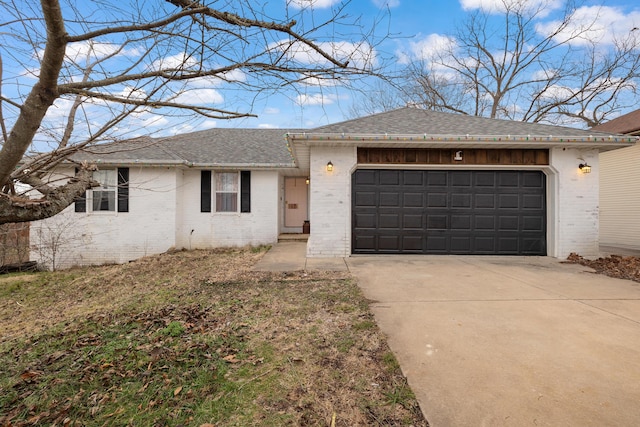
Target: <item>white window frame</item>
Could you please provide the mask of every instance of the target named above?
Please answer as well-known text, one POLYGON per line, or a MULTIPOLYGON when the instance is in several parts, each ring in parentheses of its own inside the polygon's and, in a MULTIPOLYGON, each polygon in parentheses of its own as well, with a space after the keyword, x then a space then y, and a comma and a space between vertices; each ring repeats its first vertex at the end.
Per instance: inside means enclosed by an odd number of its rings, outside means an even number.
POLYGON ((118 173, 117 169, 104 169, 93 172, 93 179, 102 184, 98 187, 94 187, 87 192, 87 212, 102 213, 117 213, 118 195, 118 173), (109 203, 109 199, 107 198, 108 209, 95 209, 93 203, 97 201, 95 197, 96 193, 105 193, 112 194, 113 199, 113 203, 109 203))
MULTIPOLYGON (((217 214, 232 214, 240 212, 240 173, 237 171, 214 171, 213 206, 213 212, 217 214), (221 199, 217 196, 219 195, 230 194, 235 194, 233 201, 235 209, 233 210, 220 210, 224 207, 220 205, 221 199), (230 184, 234 187, 234 191, 225 191, 219 188, 224 185, 221 175, 229 176, 233 176, 233 182, 230 184)), ((227 202, 231 202, 231 200, 227 200, 227 202)))

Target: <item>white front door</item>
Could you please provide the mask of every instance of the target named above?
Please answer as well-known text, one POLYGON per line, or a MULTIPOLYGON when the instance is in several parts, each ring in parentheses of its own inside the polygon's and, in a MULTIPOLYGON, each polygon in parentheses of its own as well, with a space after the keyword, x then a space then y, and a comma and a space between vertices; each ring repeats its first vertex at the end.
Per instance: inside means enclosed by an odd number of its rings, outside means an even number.
POLYGON ((306 178, 290 177, 285 177, 285 214, 284 227, 293 227, 302 229, 304 221, 308 220, 308 185, 306 182, 306 178))

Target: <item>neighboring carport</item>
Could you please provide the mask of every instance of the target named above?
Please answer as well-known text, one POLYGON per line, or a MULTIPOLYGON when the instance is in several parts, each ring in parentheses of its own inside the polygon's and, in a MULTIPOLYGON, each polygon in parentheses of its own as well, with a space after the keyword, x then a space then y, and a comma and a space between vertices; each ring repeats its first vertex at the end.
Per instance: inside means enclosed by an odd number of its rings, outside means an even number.
POLYGON ((584 267, 564 264, 547 257, 435 256, 351 256, 347 262, 367 297, 373 301, 372 310, 413 389, 429 422, 434 426, 633 426, 640 420, 640 288, 637 283, 593 274, 584 267))

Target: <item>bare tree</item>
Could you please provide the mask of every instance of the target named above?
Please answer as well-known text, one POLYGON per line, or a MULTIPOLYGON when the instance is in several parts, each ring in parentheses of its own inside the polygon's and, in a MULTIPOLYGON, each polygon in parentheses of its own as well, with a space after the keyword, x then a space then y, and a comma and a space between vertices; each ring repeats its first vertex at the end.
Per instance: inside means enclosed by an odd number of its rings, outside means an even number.
POLYGON ((54 177, 53 170, 76 152, 94 144, 124 138, 115 130, 136 114, 178 114, 219 119, 230 119, 251 116, 250 104, 246 111, 237 111, 229 105, 218 107, 211 87, 222 86, 255 92, 280 89, 308 79, 334 79, 368 73, 374 61, 375 49, 358 26, 341 27, 341 35, 346 27, 361 38, 352 43, 321 37, 331 25, 346 24, 345 3, 333 10, 332 18, 319 23, 310 17, 310 10, 292 8, 283 11, 281 20, 274 20, 252 0, 213 2, 215 8, 202 1, 182 0, 158 0, 143 2, 130 2, 55 0, 0 1, 0 76, 0 125, 2 148, 0 152, 0 223, 38 220, 55 215, 94 185, 91 164, 77 164, 77 174, 72 177, 54 177), (28 198, 19 189, 18 183, 26 184, 40 193, 40 198, 28 198), (209 102, 191 102, 189 93, 207 98, 209 102), (52 113, 60 116, 56 122, 47 119, 52 113), (6 63, 11 63, 13 75, 8 74, 6 63), (29 77, 33 83, 24 89, 29 77))
POLYGON ((452 35, 436 37, 424 52, 414 52, 415 57, 402 73, 405 77, 389 90, 399 91, 405 102, 420 105, 433 110, 512 120, 593 127, 624 109, 636 105, 639 99, 637 89, 640 72, 640 32, 636 28, 605 42, 602 37, 612 29, 603 27, 601 15, 606 9, 595 7, 581 8, 570 1, 566 2, 559 18, 553 20, 547 16, 550 1, 502 0, 499 8, 492 10, 480 9, 468 15, 462 25, 452 35))

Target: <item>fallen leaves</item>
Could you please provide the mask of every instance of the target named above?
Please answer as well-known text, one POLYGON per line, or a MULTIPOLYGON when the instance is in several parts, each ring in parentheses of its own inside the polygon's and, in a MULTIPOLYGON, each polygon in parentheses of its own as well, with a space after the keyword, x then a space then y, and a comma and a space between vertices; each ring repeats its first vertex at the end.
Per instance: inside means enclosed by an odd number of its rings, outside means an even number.
POLYGON ((568 262, 575 263, 589 267, 593 269, 598 273, 612 277, 631 280, 640 282, 640 257, 613 255, 606 257, 602 257, 595 260, 588 260, 575 253, 571 253, 567 259, 568 262))

